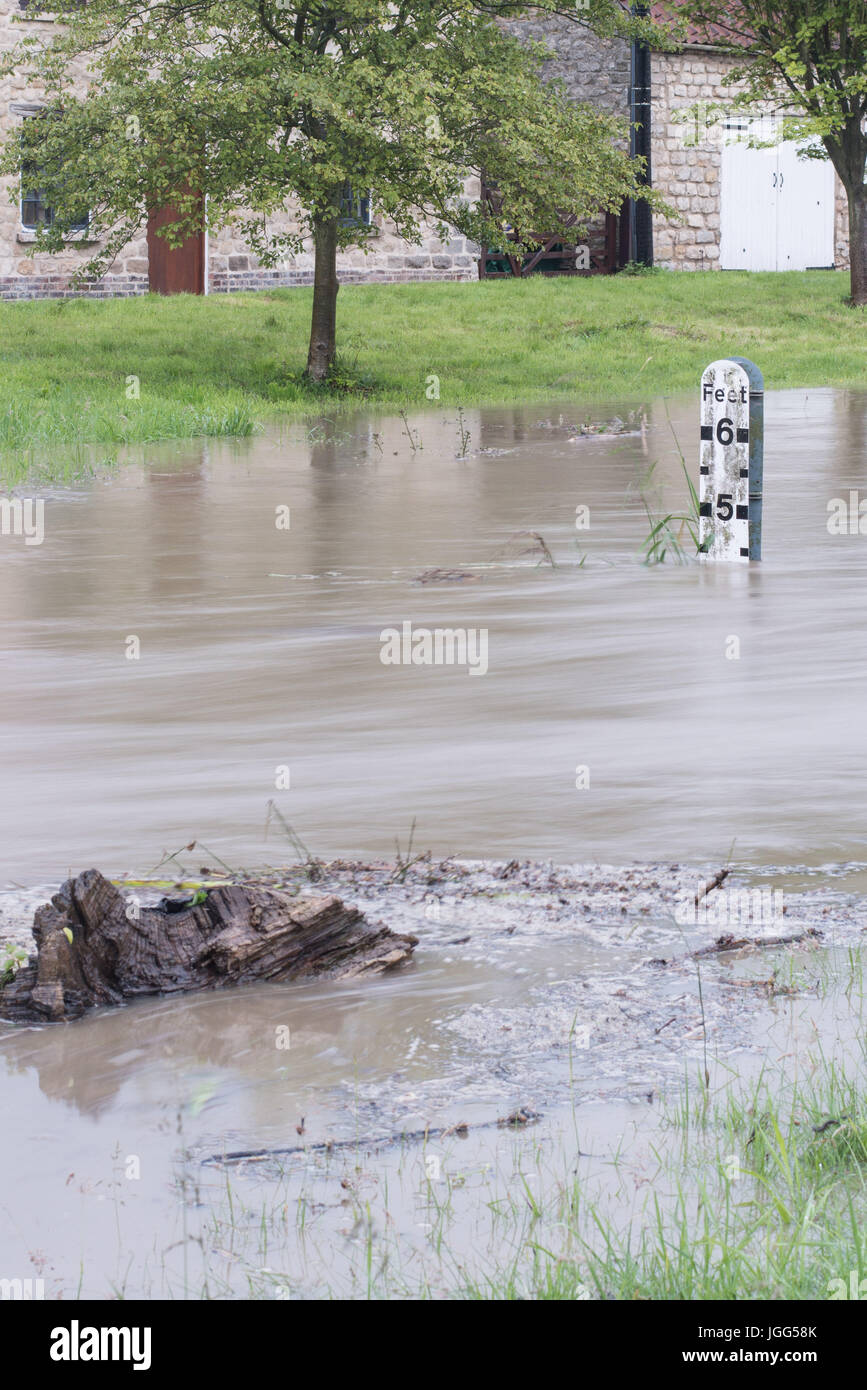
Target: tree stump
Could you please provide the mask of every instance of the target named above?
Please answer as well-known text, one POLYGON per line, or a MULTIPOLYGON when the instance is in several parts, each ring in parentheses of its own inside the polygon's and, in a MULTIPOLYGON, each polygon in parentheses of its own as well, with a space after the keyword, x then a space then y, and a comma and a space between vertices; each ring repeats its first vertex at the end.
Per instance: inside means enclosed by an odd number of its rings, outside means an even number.
POLYGON ((251 981, 282 981, 314 977, 343 978, 383 973, 409 959, 418 939, 367 922, 362 913, 334 896, 297 897, 281 891, 243 884, 222 885, 208 891, 202 903, 169 910, 166 906, 139 907, 93 868, 67 881, 49 903, 36 910, 33 930, 38 957, 0 991, 0 1016, 14 1020, 64 1021, 76 1018, 95 1006, 118 1004, 142 996, 211 989, 251 981))

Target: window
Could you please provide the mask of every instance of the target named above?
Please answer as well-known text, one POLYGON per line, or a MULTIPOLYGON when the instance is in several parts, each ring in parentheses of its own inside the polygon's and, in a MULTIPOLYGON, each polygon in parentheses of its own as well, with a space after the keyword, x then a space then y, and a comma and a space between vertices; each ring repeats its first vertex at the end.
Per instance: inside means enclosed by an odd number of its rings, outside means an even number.
MULTIPOLYGON (((21 209, 21 225, 24 230, 36 230, 40 227, 50 226, 54 219, 53 211, 47 203, 41 189, 31 189, 24 191, 22 186, 21 209)), ((70 227, 70 231, 86 231, 89 226, 89 212, 85 212, 70 227)))
POLYGON ((370 206, 370 193, 358 193, 354 191, 350 183, 346 182, 343 186, 340 203, 341 212, 340 224, 344 226, 367 226, 371 225, 370 206))
MULTIPOLYGON (((24 230, 31 231, 52 225, 54 218, 54 213, 39 185, 41 169, 37 161, 30 159, 21 166, 21 196, 20 209, 21 225, 24 230)), ((85 211, 72 224, 70 231, 87 231, 89 224, 89 212, 85 211)), ((43 111, 29 115, 28 120, 44 119, 47 113, 43 111)))
MULTIPOLYGON (((32 9, 36 18, 49 18, 53 19, 58 7, 49 0, 18 0, 18 9, 23 12, 32 9)), ((65 9, 83 7, 88 0, 61 0, 60 8, 65 9)))
POLYGON ((777 141, 778 117, 776 112, 735 112, 725 116, 723 122, 723 144, 730 145, 736 143, 757 144, 777 141))

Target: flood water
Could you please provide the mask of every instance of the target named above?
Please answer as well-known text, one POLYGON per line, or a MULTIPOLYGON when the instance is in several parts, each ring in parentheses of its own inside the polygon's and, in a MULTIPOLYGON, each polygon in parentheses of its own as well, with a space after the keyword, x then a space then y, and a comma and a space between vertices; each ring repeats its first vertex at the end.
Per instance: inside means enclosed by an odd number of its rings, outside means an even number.
MULTIPOLYGON (((677 442, 696 473, 697 400, 651 401, 643 433, 573 440, 586 414, 559 406, 327 422, 236 442, 170 444, 45 498, 44 543, 0 536, 2 883, 35 889, 86 867, 144 873, 193 840, 185 865, 289 863, 294 853, 268 801, 319 858, 393 856, 395 838, 438 856, 544 859, 563 865, 663 860, 698 867, 725 861, 791 888, 831 882, 858 893, 867 889, 865 537, 828 532, 828 501, 867 487, 867 394, 814 390, 767 395, 763 559, 759 566, 642 565, 648 514, 685 503, 677 442), (382 664, 381 632, 402 626, 487 630, 487 669, 382 664)), ((676 930, 659 914, 622 923, 619 906, 590 929, 548 930, 558 891, 524 914, 520 892, 476 932, 481 906, 457 901, 431 922, 421 879, 401 909, 422 940, 410 969, 369 983, 265 987, 191 999, 154 1000, 54 1028, 0 1028, 2 1277, 44 1276, 49 1297, 370 1294, 389 1259, 391 1287, 448 1291, 437 1233, 443 1164, 459 1229, 450 1253, 466 1261, 509 1245, 496 1220, 527 1180, 552 1188, 589 1153, 587 1172, 628 1220, 650 1191, 660 1089, 704 1061, 699 1025, 707 1008, 714 1073, 800 1057, 820 1034, 841 1051, 864 1032, 860 997, 839 1008, 820 996, 768 1001, 741 1026, 722 982, 700 1005, 685 974, 649 981, 647 958, 683 949, 676 930), (286 1172, 208 1163, 226 1150, 356 1139, 362 1148, 286 1158, 286 1172), (377 1150, 373 1141, 418 1124, 490 1126, 430 1147, 377 1150), (569 1032, 576 1017, 619 1020, 587 1053, 574 1057, 569 1032), (496 1128, 496 1119, 531 1101, 546 1115, 530 1136, 496 1128), (275 1028, 291 1026, 291 1050, 275 1051, 275 1028)), ((829 950, 848 950, 862 928, 856 923, 829 950)))
POLYGON ((402 420, 338 422, 235 442, 195 442, 150 449, 147 459, 46 497, 43 544, 0 537, 2 875, 26 885, 94 864, 106 871, 142 870, 194 839, 232 866, 285 857, 279 830, 263 835, 270 798, 317 856, 390 854, 417 819, 415 847, 435 852, 621 862, 658 856, 718 861, 737 840, 737 857, 755 864, 867 860, 864 602, 867 538, 828 534, 828 500, 867 486, 867 394, 814 390, 767 395, 763 562, 752 566, 641 565, 647 523, 639 483, 651 463, 669 509, 684 503, 676 439, 696 472, 698 407, 693 397, 649 404, 646 436, 569 442, 584 412, 540 407, 464 413, 464 454, 455 411, 440 409, 402 420), (488 671, 473 677, 466 666, 383 665, 380 633, 409 621, 414 627, 488 630, 488 671), (419 582, 430 569, 458 570, 470 579, 419 582), (589 507, 589 528, 575 529, 577 507, 589 507), (289 507, 290 529, 277 529, 277 509, 289 507), (539 533, 557 565, 550 562, 527 531, 539 533), (590 786, 575 789, 580 765, 590 786))

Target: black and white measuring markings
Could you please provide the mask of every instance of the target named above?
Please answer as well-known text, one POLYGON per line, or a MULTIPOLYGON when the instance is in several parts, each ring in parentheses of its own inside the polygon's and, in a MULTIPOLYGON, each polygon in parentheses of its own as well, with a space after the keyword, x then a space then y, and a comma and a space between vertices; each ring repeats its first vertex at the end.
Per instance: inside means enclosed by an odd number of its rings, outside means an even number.
POLYGON ((699 536, 702 553, 707 560, 744 561, 761 558, 762 426, 763 381, 759 369, 746 359, 719 359, 706 367, 701 380, 701 399, 699 509, 699 536))

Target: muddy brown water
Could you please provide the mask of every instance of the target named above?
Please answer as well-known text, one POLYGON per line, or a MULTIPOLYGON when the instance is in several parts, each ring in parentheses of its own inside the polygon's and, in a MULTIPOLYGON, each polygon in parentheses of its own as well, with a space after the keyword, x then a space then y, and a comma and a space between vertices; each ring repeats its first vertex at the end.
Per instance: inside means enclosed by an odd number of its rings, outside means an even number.
MULTIPOLYGON (((237 442, 199 442, 148 450, 148 459, 46 499, 44 544, 0 537, 3 687, 1 873, 25 885, 94 863, 108 871, 147 867, 195 837, 232 865, 279 857, 273 834, 263 843, 266 806, 271 796, 317 855, 383 856, 417 816, 416 846, 440 853, 591 860, 718 859, 737 836, 739 856, 754 864, 866 860, 867 784, 858 772, 867 737, 862 711, 867 659, 862 641, 866 538, 828 534, 827 503, 867 484, 867 394, 815 390, 767 396, 764 561, 755 567, 643 567, 636 562, 648 527, 636 482, 653 461, 677 505, 680 467, 663 402, 651 403, 646 453, 639 437, 569 443, 580 409, 466 412, 469 457, 461 459, 456 413, 442 408, 410 419, 415 454, 399 419, 318 425, 312 444, 299 430, 237 442), (429 628, 488 629, 488 674, 473 678, 465 668, 386 666, 380 662, 380 631, 407 621, 429 628), (523 529, 540 533, 558 564, 554 571, 512 537, 523 529), (433 568, 476 573, 478 580, 420 584, 415 577, 433 568), (590 791, 575 790, 577 765, 589 767, 590 791), (574 529, 578 506, 590 507, 590 529, 574 529), (274 526, 279 506, 291 508, 291 530, 274 526), (726 639, 740 638, 740 660, 726 659, 726 639), (126 659, 128 636, 140 638, 140 659, 126 659), (289 767, 290 791, 274 789, 282 767, 289 767)), ((696 465, 697 406, 691 397, 669 405, 685 456, 696 465)))
MULTIPOLYGON (((656 884, 690 881, 732 854, 742 881, 784 886, 803 925, 823 920, 831 955, 859 942, 867 887, 863 611, 866 539, 827 531, 828 500, 867 486, 867 393, 811 391, 767 395, 764 562, 746 569, 639 564, 647 524, 639 483, 652 462, 669 507, 684 501, 675 437, 694 462, 698 411, 692 397, 650 404, 644 435, 572 440, 586 413, 561 407, 465 413, 465 457, 453 409, 397 420, 330 421, 238 442, 165 445, 79 486, 46 493, 44 544, 0 537, 3 686, 0 935, 70 870, 148 871, 169 851, 198 840, 181 864, 288 862, 293 853, 277 822, 263 833, 270 798, 320 857, 391 855, 416 818, 415 851, 592 865, 660 862, 656 884), (380 632, 403 624, 488 630, 488 670, 382 665, 380 632), (575 530, 576 507, 589 507, 590 528, 575 530), (290 530, 274 526, 280 507, 291 508, 290 530), (590 787, 576 789, 576 767, 588 767, 590 787)), ((0 1029, 4 1141, 0 1151, 1 1277, 44 1276, 49 1296, 363 1294, 383 1288, 415 1287, 420 1269, 435 1293, 455 1284, 434 1238, 442 1222, 436 1160, 457 1182, 449 1248, 467 1262, 507 1252, 514 1234, 490 1217, 490 1205, 514 1203, 518 1174, 552 1186, 564 1151, 629 1219, 620 1170, 611 1182, 611 1154, 627 1153, 633 1194, 648 1181, 662 1095, 705 1058, 693 978, 689 970, 651 971, 647 960, 681 953, 683 941, 659 895, 622 913, 613 896, 573 921, 545 876, 507 894, 431 907, 432 889, 420 876, 387 900, 354 884, 341 891, 423 937, 412 969, 368 984, 246 990, 191 1000, 156 1000, 56 1029, 0 1029), (489 1123, 525 1102, 545 1115, 527 1135, 492 1127, 421 1148, 372 1142, 422 1124, 489 1123), (226 1169, 202 1161, 226 1149, 357 1139, 361 1148, 226 1169), (590 1048, 573 1048, 576 1018, 592 1024, 590 1048)), ((860 1019, 811 993, 735 1007, 723 986, 707 998, 711 1055, 747 1074, 766 1058, 798 1055, 792 1036, 853 1042, 860 1019)))

